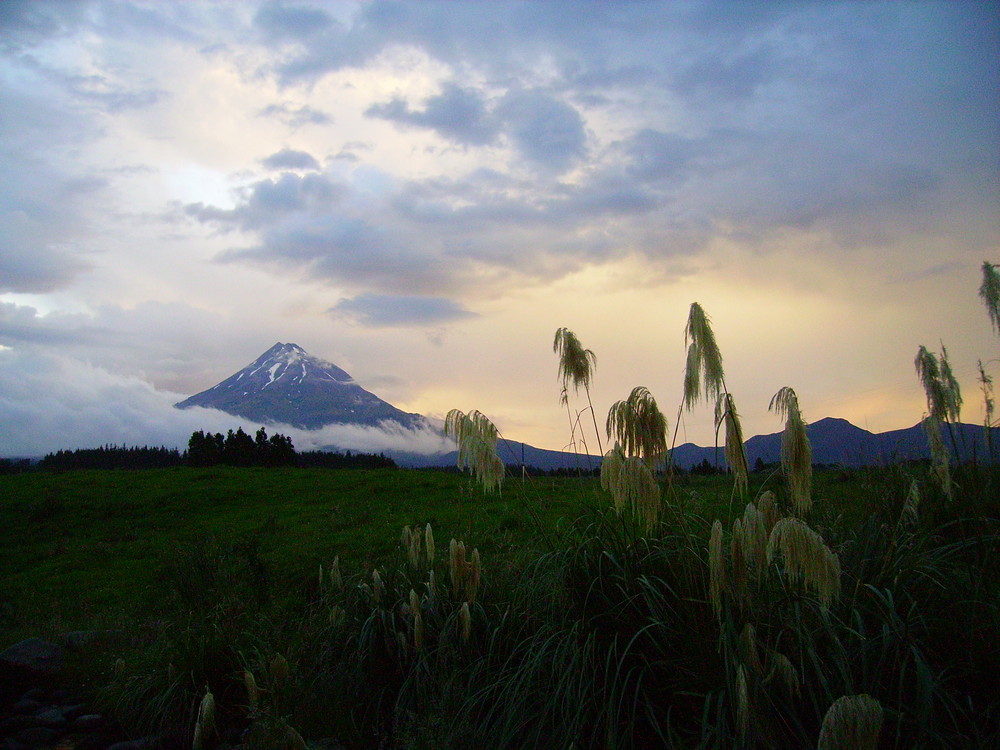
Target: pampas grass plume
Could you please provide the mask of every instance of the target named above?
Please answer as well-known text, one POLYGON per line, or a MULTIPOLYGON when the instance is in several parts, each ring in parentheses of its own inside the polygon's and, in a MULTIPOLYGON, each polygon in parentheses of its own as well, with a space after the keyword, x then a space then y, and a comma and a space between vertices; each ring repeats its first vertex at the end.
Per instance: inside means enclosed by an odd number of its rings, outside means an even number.
POLYGON ((811 490, 812 464, 811 449, 806 430, 806 424, 802 418, 797 397, 793 389, 787 386, 782 388, 772 397, 769 408, 785 419, 785 426, 782 436, 781 463, 788 481, 794 509, 800 515, 804 515, 811 507, 811 490))
POLYGON ((723 528, 721 522, 716 520, 712 527, 709 543, 709 565, 710 581, 709 586, 710 600, 716 615, 721 618, 722 608, 722 593, 724 585, 723 544, 723 528))
POLYGON ((193 750, 203 750, 206 746, 211 735, 215 730, 215 703, 213 694, 206 685, 206 692, 200 704, 193 737, 193 750))
POLYGON ((259 689, 255 677, 251 671, 245 669, 244 674, 244 680, 248 697, 248 705, 251 712, 256 712, 259 704, 259 689))
POLYGON ((462 641, 467 643, 471 635, 471 612, 468 602, 463 602, 459 614, 459 620, 461 631, 462 641))
POLYGON ((777 522, 768 540, 767 557, 769 564, 780 550, 784 562, 785 572, 791 582, 801 581, 803 586, 813 589, 819 598, 822 609, 827 610, 831 601, 840 594, 840 564, 838 556, 828 548, 820 536, 803 522, 795 518, 787 517, 777 522))
POLYGON ((818 740, 818 750, 876 750, 883 721, 883 709, 877 700, 866 694, 851 696, 844 696, 836 700, 831 706, 824 717, 818 740))
POLYGON ((429 565, 433 563, 435 555, 435 543, 431 525, 428 521, 425 528, 425 546, 428 563, 429 565))

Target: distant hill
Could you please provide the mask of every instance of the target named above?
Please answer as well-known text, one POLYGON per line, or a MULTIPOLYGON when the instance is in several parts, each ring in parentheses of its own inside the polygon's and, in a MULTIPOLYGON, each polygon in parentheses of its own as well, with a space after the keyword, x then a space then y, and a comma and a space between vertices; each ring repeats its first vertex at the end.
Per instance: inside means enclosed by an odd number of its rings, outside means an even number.
MULTIPOLYGON (((930 454, 928 442, 923 426, 919 423, 909 428, 881 433, 872 433, 840 418, 825 418, 806 426, 814 463, 849 466, 882 465, 902 461, 928 458, 930 454)), ((954 447, 947 426, 944 433, 945 443, 954 457, 962 461, 987 459, 988 453, 983 426, 962 423, 951 425, 951 432, 954 436, 954 447)), ((759 459, 765 463, 780 462, 781 444, 781 432, 771 434, 752 437, 745 444, 750 467, 759 459)), ((715 447, 701 447, 689 443, 675 448, 675 461, 680 467, 689 468, 706 460, 712 465, 725 466, 720 445, 717 459, 715 447)), ((992 433, 996 450, 1000 455, 1000 428, 993 428, 992 433)))

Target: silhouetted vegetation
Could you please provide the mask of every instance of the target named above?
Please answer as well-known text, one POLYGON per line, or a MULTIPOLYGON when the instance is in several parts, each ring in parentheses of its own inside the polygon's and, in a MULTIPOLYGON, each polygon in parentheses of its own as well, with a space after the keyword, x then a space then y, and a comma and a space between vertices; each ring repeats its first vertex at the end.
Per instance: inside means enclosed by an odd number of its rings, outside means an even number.
POLYGON ((61 450, 45 456, 38 464, 38 468, 45 470, 119 469, 142 469, 165 468, 182 465, 184 460, 178 450, 164 447, 134 447, 106 445, 95 449, 61 450))
POLYGON ((194 432, 189 440, 188 449, 185 455, 187 463, 192 466, 202 467, 218 465, 243 466, 296 466, 297 456, 291 438, 277 433, 269 437, 262 426, 252 439, 241 427, 235 432, 230 429, 224 438, 221 433, 194 432))
POLYGON ((345 453, 321 451, 306 451, 298 454, 298 466, 305 468, 359 469, 397 468, 397 465, 393 459, 382 454, 354 453, 347 451, 345 453))

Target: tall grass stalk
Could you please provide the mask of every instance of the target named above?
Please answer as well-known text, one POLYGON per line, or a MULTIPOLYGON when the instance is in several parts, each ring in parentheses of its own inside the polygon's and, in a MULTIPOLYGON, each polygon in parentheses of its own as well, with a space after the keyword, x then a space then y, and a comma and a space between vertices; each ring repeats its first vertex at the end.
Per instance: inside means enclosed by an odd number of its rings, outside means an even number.
POLYGON ((607 417, 606 428, 609 439, 614 439, 626 456, 638 456, 652 467, 667 451, 666 438, 667 422, 648 389, 642 386, 638 386, 633 389, 628 398, 617 402, 612 406, 607 417))
POLYGON ((789 491, 796 514, 803 515, 811 508, 812 459, 811 448, 806 429, 806 424, 801 415, 797 397, 793 389, 787 386, 782 388, 773 396, 769 405, 769 411, 775 411, 779 416, 785 418, 785 426, 782 434, 781 449, 781 463, 789 485, 789 491))
POLYGON ((496 426, 483 414, 477 410, 465 413, 458 409, 453 409, 446 414, 445 427, 445 434, 455 440, 459 449, 458 464, 459 468, 469 468, 486 492, 499 491, 504 477, 504 465, 497 453, 498 432, 496 426))
POLYGON ((982 279, 978 293, 985 306, 993 328, 1000 334, 1000 276, 995 265, 984 261, 982 268, 982 279))
MULTIPOLYGON (((556 331, 553 343, 553 351, 559 356, 559 376, 562 382, 561 400, 566 406, 568 412, 568 388, 571 383, 576 392, 582 385, 586 395, 601 456, 604 451, 590 394, 590 387, 593 377, 593 372, 596 367, 596 356, 592 350, 584 348, 575 334, 567 328, 563 327, 556 331)), ((571 433, 576 431, 571 417, 571 433)))

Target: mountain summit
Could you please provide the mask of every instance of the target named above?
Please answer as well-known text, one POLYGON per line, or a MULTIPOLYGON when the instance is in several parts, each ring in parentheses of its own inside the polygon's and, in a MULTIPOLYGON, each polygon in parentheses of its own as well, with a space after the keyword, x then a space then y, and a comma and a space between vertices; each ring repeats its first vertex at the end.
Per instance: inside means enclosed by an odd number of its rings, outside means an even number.
POLYGON ((349 423, 375 426, 386 421, 394 421, 405 427, 420 427, 425 421, 421 415, 403 412, 356 384, 348 373, 331 363, 310 355, 296 344, 278 342, 246 367, 220 383, 175 405, 182 409, 197 406, 216 409, 260 423, 282 423, 310 430, 330 423, 349 423))

